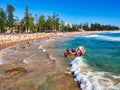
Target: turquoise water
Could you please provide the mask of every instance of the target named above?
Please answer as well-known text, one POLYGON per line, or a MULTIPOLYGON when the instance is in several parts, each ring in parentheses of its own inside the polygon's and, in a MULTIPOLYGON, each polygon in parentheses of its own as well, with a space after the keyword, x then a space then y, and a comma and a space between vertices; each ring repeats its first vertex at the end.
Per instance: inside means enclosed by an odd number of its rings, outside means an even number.
MULTIPOLYGON (((108 32, 106 33, 93 34, 83 35, 76 35, 69 37, 64 38, 65 42, 58 42, 56 46, 56 48, 61 49, 59 50, 63 51, 67 48, 71 49, 72 48, 76 48, 80 46, 84 46, 86 50, 86 53, 81 57, 71 58, 74 60, 69 60, 72 65, 69 70, 75 73, 74 76, 76 77, 73 79, 79 82, 82 89, 83 90, 120 90, 120 32, 112 33, 114 32, 108 32)), ((64 57, 63 54, 63 52, 59 53, 59 56, 64 57)))
POLYGON ((109 72, 115 74, 120 74, 120 34, 119 32, 117 33, 103 33, 87 35, 79 35, 71 37, 69 40, 64 43, 60 44, 59 43, 59 48, 65 49, 66 47, 71 48, 75 48, 82 45, 83 46, 86 48, 86 52, 83 57, 84 57, 84 61, 92 68, 95 70, 100 71, 104 71, 109 72))
POLYGON ((120 32, 108 32, 106 33, 91 34, 85 35, 76 35, 64 37, 62 37, 55 39, 55 41, 53 40, 54 43, 48 43, 47 45, 49 52, 54 52, 50 54, 52 55, 51 56, 56 58, 56 62, 60 60, 62 64, 60 67, 60 65, 56 68, 61 68, 64 66, 68 66, 68 70, 75 73, 72 75, 74 76, 74 80, 79 82, 82 89, 83 90, 120 90, 120 32), (63 53, 66 49, 67 48, 71 49, 72 48, 76 48, 80 46, 84 46, 86 50, 86 52, 83 56, 79 57, 80 56, 73 57, 69 57, 65 58, 63 53))

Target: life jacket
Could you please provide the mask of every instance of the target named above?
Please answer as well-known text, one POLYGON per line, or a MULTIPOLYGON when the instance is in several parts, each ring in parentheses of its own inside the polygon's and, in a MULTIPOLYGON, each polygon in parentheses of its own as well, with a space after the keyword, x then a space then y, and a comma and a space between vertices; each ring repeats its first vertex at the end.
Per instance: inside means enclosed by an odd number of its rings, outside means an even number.
POLYGON ((81 48, 79 51, 79 55, 81 56, 83 54, 81 48))
POLYGON ((65 58, 66 56, 67 58, 68 53, 66 50, 64 53, 65 58))
POLYGON ((80 49, 78 47, 76 51, 79 51, 80 49))
POLYGON ((83 54, 81 49, 77 49, 77 54, 81 56, 83 54))

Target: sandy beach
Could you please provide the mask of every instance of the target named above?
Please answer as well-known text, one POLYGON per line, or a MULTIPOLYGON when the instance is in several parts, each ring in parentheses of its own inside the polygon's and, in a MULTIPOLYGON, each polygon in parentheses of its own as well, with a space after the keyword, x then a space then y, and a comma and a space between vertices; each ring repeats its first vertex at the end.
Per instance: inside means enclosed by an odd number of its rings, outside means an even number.
POLYGON ((4 48, 2 47, 4 46, 9 45, 9 44, 18 42, 28 40, 44 39, 48 39, 52 37, 66 36, 78 34, 90 34, 95 33, 106 32, 108 31, 86 31, 84 32, 65 32, 61 33, 63 32, 53 33, 40 33, 26 34, 16 34, 4 35, 0 35, 0 49, 4 48))
MULTIPOLYGON (((57 61, 50 57, 49 54, 42 49, 38 47, 43 43, 40 41, 48 39, 47 40, 54 37, 68 36, 78 34, 78 35, 82 34, 86 34, 99 33, 98 31, 94 32, 72 32, 58 33, 41 33, 33 34, 29 34, 5 35, 1 35, 0 38, 0 45, 1 49, 0 54, 0 90, 80 90, 78 83, 73 80, 73 76, 70 74, 66 73, 67 69, 67 67, 66 66, 58 68, 57 66, 61 65, 60 64, 60 60, 57 61), (29 41, 30 45, 29 47, 28 43, 29 41), (24 49, 23 46, 26 45, 26 46, 24 49)), ((49 44, 45 42, 44 45, 44 47, 49 44)), ((106 31, 102 31, 100 32, 104 32, 106 31)))

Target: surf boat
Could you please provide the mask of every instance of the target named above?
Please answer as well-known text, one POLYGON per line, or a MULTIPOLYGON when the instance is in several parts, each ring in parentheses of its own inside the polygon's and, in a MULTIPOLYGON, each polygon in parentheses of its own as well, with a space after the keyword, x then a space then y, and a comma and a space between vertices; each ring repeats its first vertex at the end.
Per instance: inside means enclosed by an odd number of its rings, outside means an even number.
POLYGON ((79 48, 69 50, 68 47, 64 53, 64 55, 65 57, 70 56, 82 56, 85 52, 86 51, 84 47, 82 46, 77 47, 79 48))

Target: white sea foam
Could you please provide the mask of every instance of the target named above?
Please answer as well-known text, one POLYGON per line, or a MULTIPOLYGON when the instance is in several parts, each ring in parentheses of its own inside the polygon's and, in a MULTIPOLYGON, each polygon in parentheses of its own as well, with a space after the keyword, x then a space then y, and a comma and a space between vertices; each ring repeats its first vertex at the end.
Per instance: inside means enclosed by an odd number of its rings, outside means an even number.
POLYGON ((120 31, 110 31, 107 33, 120 33, 120 31))
POLYGON ((25 58, 22 62, 26 64, 28 64, 29 63, 25 58))
POLYGON ((49 55, 49 57, 51 60, 55 60, 55 58, 49 55))
MULTIPOLYGON (((41 45, 37 48, 40 49, 44 52, 46 52, 48 51, 41 46, 43 45, 41 45)), ((55 60, 55 58, 50 55, 49 54, 49 58, 52 60, 55 60)))
POLYGON ((47 50, 43 48, 42 47, 43 52, 47 52, 47 50))
MULTIPOLYGON (((93 71, 93 70, 89 68, 85 68, 88 67, 83 61, 82 57, 77 57, 69 64, 71 64, 69 68, 70 71, 73 72, 74 72, 75 81, 78 81, 80 83, 82 90, 120 90, 120 84, 115 82, 110 78, 109 77, 107 78, 104 76, 109 73, 105 72, 101 72, 93 71)), ((120 79, 119 76, 115 76, 111 75, 111 77, 114 77, 112 78, 116 77, 120 79)))
POLYGON ((101 35, 87 35, 86 37, 86 35, 83 37, 90 38, 94 38, 103 40, 112 41, 120 41, 120 37, 113 37, 101 35))
POLYGON ((46 39, 48 40, 44 40, 47 42, 53 41, 55 39, 46 39))
POLYGON ((42 49, 42 45, 39 45, 38 49, 42 49))
POLYGON ((37 48, 40 49, 44 52, 46 52, 48 51, 41 46, 43 45, 41 45, 37 48))

